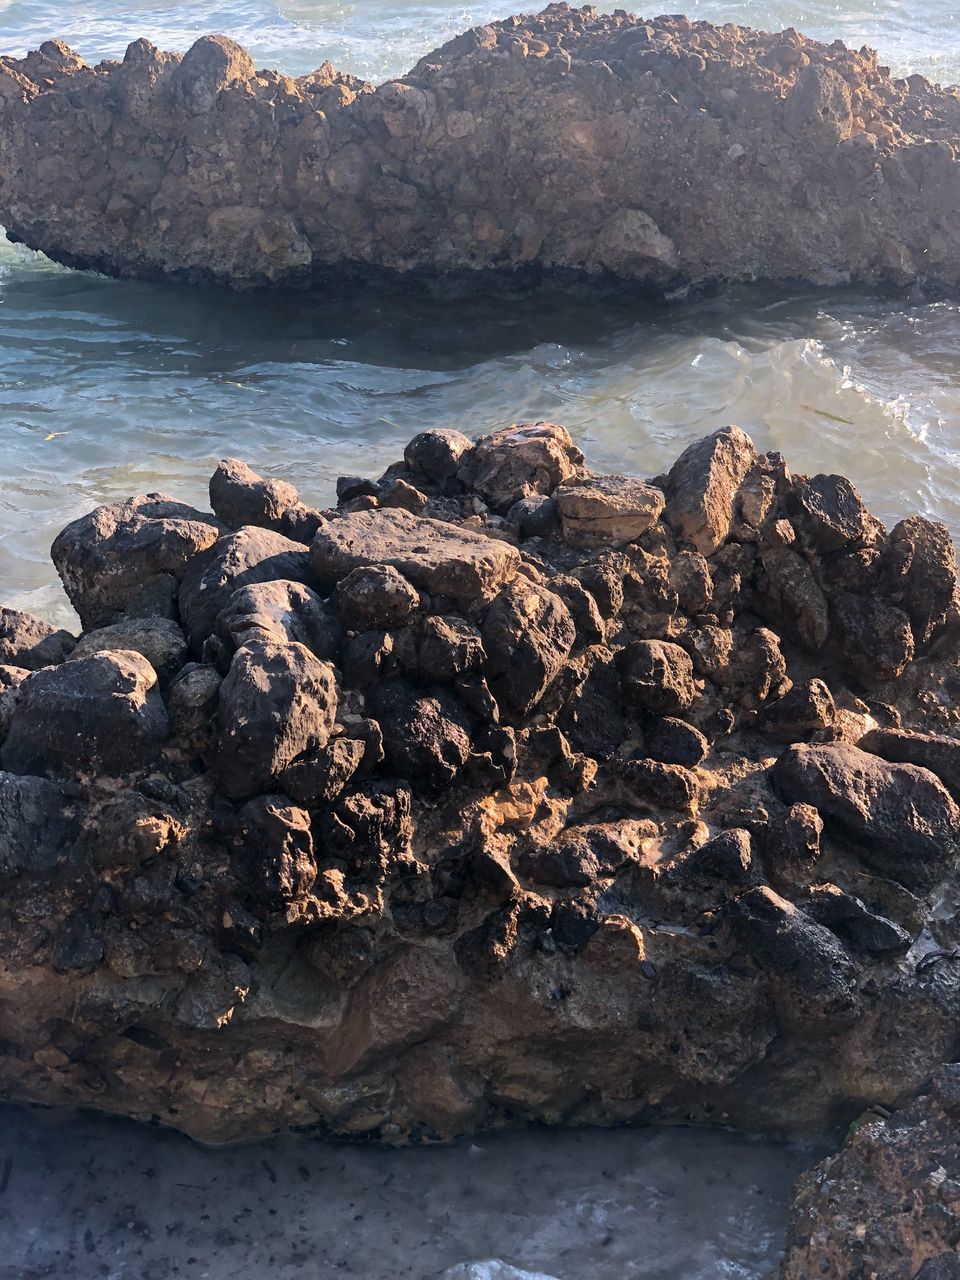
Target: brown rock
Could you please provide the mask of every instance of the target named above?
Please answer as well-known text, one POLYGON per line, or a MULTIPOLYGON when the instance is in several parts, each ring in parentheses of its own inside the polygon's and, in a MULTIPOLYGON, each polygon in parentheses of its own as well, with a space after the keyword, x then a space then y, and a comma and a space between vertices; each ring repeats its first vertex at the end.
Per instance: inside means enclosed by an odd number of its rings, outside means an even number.
POLYGON ((666 482, 667 501, 664 517, 679 539, 690 544, 704 556, 710 556, 722 545, 729 533, 734 514, 734 502, 739 486, 755 461, 756 451, 750 438, 737 426, 729 426, 690 446, 672 467, 666 482))
POLYGON ((570 546, 584 548, 607 546, 620 546, 636 541, 658 518, 663 510, 665 500, 661 491, 636 479, 620 476, 592 476, 587 479, 562 485, 556 492, 564 539, 570 546))
POLYGON ((480 438, 465 457, 460 470, 460 477, 474 489, 494 511, 505 512, 518 500, 537 494, 550 494, 560 484, 581 473, 584 457, 564 427, 545 422, 519 424, 480 438))

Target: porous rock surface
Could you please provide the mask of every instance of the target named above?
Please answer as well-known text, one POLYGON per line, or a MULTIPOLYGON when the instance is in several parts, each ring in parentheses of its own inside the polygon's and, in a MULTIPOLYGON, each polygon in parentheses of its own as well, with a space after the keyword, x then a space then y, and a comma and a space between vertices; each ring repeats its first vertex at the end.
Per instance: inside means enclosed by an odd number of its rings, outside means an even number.
POLYGON ((126 276, 308 287, 340 274, 446 275, 568 273, 624 279, 659 294, 706 282, 768 280, 955 285, 960 277, 960 225, 954 215, 960 193, 960 97, 918 76, 894 79, 872 51, 818 43, 791 29, 774 34, 669 16, 650 19, 559 5, 472 29, 426 56, 406 75, 375 87, 326 65, 300 78, 257 68, 245 50, 223 35, 205 36, 183 55, 158 51, 146 38, 131 43, 123 60, 90 67, 61 41, 49 41, 23 58, 0 58, 0 220, 11 236, 64 262, 126 276))
POLYGON ((446 1138, 525 1117, 549 1122, 698 1121, 769 1131, 818 1130, 914 1095, 955 1049, 960 968, 949 956, 958 943, 960 626, 955 552, 942 526, 911 516, 887 532, 841 476, 798 476, 731 426, 693 445, 662 478, 595 476, 563 427, 536 422, 471 441, 458 432, 426 431, 381 478, 343 477, 337 509, 311 509, 294 490, 226 459, 211 484, 212 515, 152 494, 102 508, 65 529, 53 549, 68 595, 88 628, 78 641, 7 610, 0 687, 0 1089, 8 1097, 89 1105, 160 1121, 215 1143, 301 1127, 396 1141, 446 1138))
POLYGON ((886 1280, 956 1280, 960 1275, 960 1062, 943 1067, 926 1093, 890 1117, 866 1114, 840 1152, 800 1177, 796 1185, 788 1231, 788 1245, 780 1280, 858 1280, 872 1276, 886 1280))

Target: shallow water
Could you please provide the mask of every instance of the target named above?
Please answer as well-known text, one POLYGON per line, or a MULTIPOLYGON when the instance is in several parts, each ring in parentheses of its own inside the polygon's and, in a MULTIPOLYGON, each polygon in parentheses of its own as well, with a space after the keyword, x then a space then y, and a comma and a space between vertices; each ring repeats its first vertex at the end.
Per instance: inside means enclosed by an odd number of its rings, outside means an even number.
POLYGON ((0 1196, 0 1280, 83 1280, 97 1276, 118 1280, 296 1280, 345 1276, 374 1280, 755 1280, 768 1275, 781 1246, 791 1179, 825 1152, 817 1145, 765 1143, 729 1134, 683 1129, 505 1133, 446 1148, 387 1150, 294 1139, 219 1150, 203 1149, 178 1135, 114 1120, 58 1117, 0 1107, 0 1167, 12 1160, 6 1192, 0 1196))

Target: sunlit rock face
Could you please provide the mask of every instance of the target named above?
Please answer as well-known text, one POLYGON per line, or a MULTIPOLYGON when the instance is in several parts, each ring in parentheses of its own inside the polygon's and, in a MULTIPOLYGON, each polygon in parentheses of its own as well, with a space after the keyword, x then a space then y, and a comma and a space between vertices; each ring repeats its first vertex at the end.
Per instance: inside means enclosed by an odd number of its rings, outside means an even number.
POLYGON ((407 75, 375 88, 328 65, 299 79, 256 69, 246 52, 225 36, 207 35, 183 55, 160 52, 145 39, 131 44, 123 61, 89 67, 62 42, 51 41, 23 59, 0 58, 0 219, 11 236, 64 262, 122 275, 261 285, 317 286, 335 277, 385 271, 407 276, 565 273, 620 278, 658 294, 701 283, 751 280, 955 284, 960 274, 958 225, 960 99, 917 76, 894 80, 872 52, 812 42, 791 29, 775 35, 668 16, 649 21, 558 5, 466 32, 425 58, 407 75))
POLYGON ((153 494, 102 507, 63 530, 52 554, 85 631, 79 639, 7 609, 0 672, 0 1087, 10 1098, 79 1103, 161 1121, 212 1143, 311 1126, 390 1141, 444 1139, 525 1118, 557 1123, 688 1120, 770 1131, 826 1129, 872 1103, 893 1104, 915 1093, 955 1048, 958 965, 928 960, 956 946, 960 669, 956 558, 942 526, 910 516, 888 532, 842 476, 794 476, 780 454, 760 454, 740 428, 726 427, 692 446, 663 477, 598 476, 561 425, 526 422, 472 442, 458 432, 426 431, 381 478, 342 477, 337 509, 307 508, 295 490, 226 458, 211 481, 211 513, 153 494))

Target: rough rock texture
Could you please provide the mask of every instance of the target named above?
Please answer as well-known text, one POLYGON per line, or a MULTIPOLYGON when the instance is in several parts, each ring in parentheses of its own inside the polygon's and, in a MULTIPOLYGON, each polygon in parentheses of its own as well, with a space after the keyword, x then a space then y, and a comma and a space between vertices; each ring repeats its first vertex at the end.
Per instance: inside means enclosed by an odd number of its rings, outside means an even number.
POLYGON ((960 741, 957 579, 952 547, 940 528, 914 516, 888 535, 839 477, 800 477, 731 428, 690 449, 668 482, 616 480, 616 493, 642 505, 642 525, 585 547, 564 490, 611 495, 561 427, 537 422, 470 442, 456 432, 422 433, 382 478, 343 477, 338 509, 315 513, 311 547, 276 530, 297 496, 232 463, 214 484, 214 501, 229 528, 153 497, 99 509, 58 539, 57 564, 88 620, 76 648, 38 670, 0 664, 0 1090, 11 1097, 79 1103, 156 1119, 213 1142, 310 1126, 390 1141, 441 1139, 518 1119, 607 1123, 646 1120, 729 1123, 760 1130, 822 1129, 915 1094, 956 1050, 959 980, 957 745, 960 741), (855 644, 833 621, 839 596, 868 600, 907 618, 913 649, 904 665, 900 632, 855 644), (567 519, 530 520, 545 505, 567 519))
POLYGON ((184 55, 160 52, 145 38, 131 44, 123 60, 89 67, 59 40, 21 58, 0 58, 0 220, 11 236, 62 261, 122 275, 306 286, 340 273, 450 274, 563 272, 626 279, 660 294, 702 282, 765 279, 902 284, 917 281, 955 285, 960 277, 960 230, 953 215, 960 189, 960 99, 921 78, 893 79, 873 52, 817 43, 790 29, 775 35, 670 16, 650 20, 561 5, 472 29, 422 59, 409 74, 375 88, 327 65, 299 79, 257 69, 245 51, 223 35, 205 36, 184 55))
POLYGON ((854 1280, 870 1277, 886 1280, 955 1280, 960 1274, 960 1064, 954 1063, 940 1069, 929 1092, 887 1119, 868 1113, 858 1123, 842 1150, 802 1176, 796 1185, 788 1231, 788 1245, 780 1280, 854 1280))

